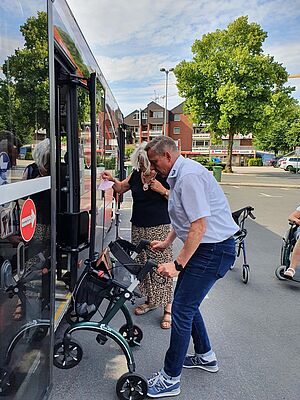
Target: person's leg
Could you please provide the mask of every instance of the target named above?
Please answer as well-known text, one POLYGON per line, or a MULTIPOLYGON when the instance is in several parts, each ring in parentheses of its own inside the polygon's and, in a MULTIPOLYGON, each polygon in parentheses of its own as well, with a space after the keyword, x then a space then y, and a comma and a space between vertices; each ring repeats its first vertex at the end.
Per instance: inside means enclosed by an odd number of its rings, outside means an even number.
MULTIPOLYGON (((201 303, 217 279, 216 275, 206 275, 201 273, 201 269, 194 268, 198 262, 194 258, 193 262, 189 262, 187 269, 182 272, 182 279, 179 285, 177 285, 172 307, 172 329, 171 333, 170 346, 166 354, 164 370, 169 376, 176 377, 180 375, 191 337, 192 327, 195 314, 200 312, 198 310, 201 303)), ((200 323, 198 327, 199 333, 201 330, 201 342, 207 345, 207 351, 211 350, 208 337, 204 323, 200 327, 200 323)))
POLYGON ((289 268, 285 271, 284 276, 292 278, 295 274, 296 269, 300 261, 300 240, 298 239, 295 245, 293 250, 290 264, 289 268))
POLYGON ((203 319, 196 318, 195 322, 193 318, 197 315, 200 304, 218 278, 223 277, 233 263, 235 258, 235 249, 233 240, 227 240, 225 246, 222 244, 201 244, 190 260, 184 270, 179 275, 175 290, 172 308, 172 327, 170 345, 165 357, 164 368, 157 374, 152 379, 148 380, 148 396, 154 398, 180 394, 180 380, 183 364, 189 344, 192 330, 192 324, 194 323, 198 333, 198 337, 193 338, 195 342, 195 348, 208 349, 208 354, 211 350, 210 345, 203 319))

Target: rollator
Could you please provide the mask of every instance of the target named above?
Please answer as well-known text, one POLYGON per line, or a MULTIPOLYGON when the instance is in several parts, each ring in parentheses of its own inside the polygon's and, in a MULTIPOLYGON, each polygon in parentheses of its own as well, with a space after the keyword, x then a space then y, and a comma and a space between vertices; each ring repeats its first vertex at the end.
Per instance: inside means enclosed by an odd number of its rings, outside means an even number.
POLYGON ((140 345, 144 333, 138 326, 134 325, 130 314, 125 304, 129 299, 134 305, 135 297, 140 296, 135 290, 145 277, 157 264, 152 260, 148 259, 145 265, 137 264, 134 259, 135 255, 139 253, 150 243, 143 239, 137 246, 123 239, 118 239, 108 245, 112 258, 106 250, 100 257, 96 253, 93 260, 86 260, 85 270, 74 292, 72 303, 67 313, 67 321, 71 324, 64 333, 63 339, 56 343, 54 349, 54 365, 59 368, 64 369, 72 368, 79 364, 84 354, 79 343, 71 337, 76 331, 90 331, 96 333, 96 341, 103 346, 109 338, 116 342, 126 357, 128 371, 117 380, 116 391, 119 400, 141 400, 146 397, 148 388, 147 381, 143 376, 135 372, 135 364, 131 347, 140 345), (131 275, 130 283, 126 284, 114 278, 115 268, 125 268, 131 275), (120 310, 124 315, 126 322, 118 331, 109 326, 110 321, 120 310), (101 320, 96 322, 90 320, 99 310, 100 305, 104 299, 108 300, 108 306, 101 320))
MULTIPOLYGON (((246 284, 248 283, 250 274, 250 267, 247 262, 246 249, 245 241, 247 234, 247 230, 244 226, 246 220, 249 216, 253 220, 257 218, 253 214, 254 208, 250 206, 247 206, 232 213, 232 217, 240 229, 236 232, 234 236, 236 247, 237 258, 242 254, 243 259, 242 272, 242 281, 246 284)), ((234 264, 231 268, 232 269, 234 268, 234 264)))

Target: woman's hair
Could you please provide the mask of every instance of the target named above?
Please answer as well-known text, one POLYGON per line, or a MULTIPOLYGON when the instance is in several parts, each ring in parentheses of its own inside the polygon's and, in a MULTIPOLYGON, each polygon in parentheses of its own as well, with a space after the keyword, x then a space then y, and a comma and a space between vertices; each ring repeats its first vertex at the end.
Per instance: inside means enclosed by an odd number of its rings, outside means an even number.
POLYGON ((50 162, 50 140, 47 138, 37 144, 33 151, 32 155, 35 162, 42 176, 43 175, 47 175, 49 174, 50 162))
POLYGON ((142 142, 135 150, 130 157, 132 165, 135 170, 139 171, 141 167, 141 165, 143 165, 145 169, 145 173, 148 174, 150 173, 150 162, 148 158, 147 153, 145 150, 145 148, 147 144, 147 142, 142 142))

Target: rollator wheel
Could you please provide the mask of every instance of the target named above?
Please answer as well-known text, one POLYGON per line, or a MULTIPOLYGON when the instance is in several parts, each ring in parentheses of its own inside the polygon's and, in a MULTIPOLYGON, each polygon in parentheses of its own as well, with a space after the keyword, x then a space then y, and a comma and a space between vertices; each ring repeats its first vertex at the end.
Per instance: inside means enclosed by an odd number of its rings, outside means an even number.
POLYGON ((55 366, 61 369, 69 369, 74 367, 79 364, 82 358, 83 352, 81 347, 77 341, 71 340, 69 343, 68 348, 65 348, 65 342, 61 341, 55 344, 54 349, 54 355, 53 362, 55 366))
POLYGON ((148 387, 147 380, 143 376, 136 373, 130 373, 128 372, 121 376, 118 381, 116 387, 116 392, 119 400, 140 400, 144 399, 147 395, 148 387))
POLYGON ((9 394, 13 390, 15 383, 15 376, 13 372, 9 372, 7 369, 1 368, 0 369, 0 396, 5 396, 9 394))
POLYGON ((132 347, 139 346, 141 341, 142 341, 143 335, 142 329, 135 325, 133 325, 132 331, 132 335, 130 332, 128 325, 124 324, 119 330, 119 332, 128 343, 130 347, 132 347))
POLYGON ((242 279, 245 284, 247 284, 249 280, 250 270, 250 269, 249 265, 243 265, 243 274, 242 279))
POLYGON ((275 271, 275 276, 280 280, 286 280, 286 279, 283 274, 284 274, 285 270, 286 270, 286 266, 284 265, 280 265, 282 266, 277 267, 275 271))

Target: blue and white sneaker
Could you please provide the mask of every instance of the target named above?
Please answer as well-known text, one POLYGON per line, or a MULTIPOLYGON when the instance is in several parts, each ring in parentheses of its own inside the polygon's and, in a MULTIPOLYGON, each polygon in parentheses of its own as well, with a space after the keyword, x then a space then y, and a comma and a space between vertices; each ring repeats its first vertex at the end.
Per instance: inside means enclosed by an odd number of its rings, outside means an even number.
POLYGON ((180 394, 180 380, 174 380, 165 378, 161 371, 157 373, 156 373, 149 379, 148 380, 148 394, 147 392, 148 397, 153 398, 159 398, 164 397, 175 396, 180 394))
POLYGON ((208 360, 198 355, 194 354, 195 355, 187 355, 185 358, 183 366, 185 368, 199 368, 209 372, 213 372, 214 373, 218 371, 219 369, 217 360, 215 356, 212 358, 211 356, 208 360))

